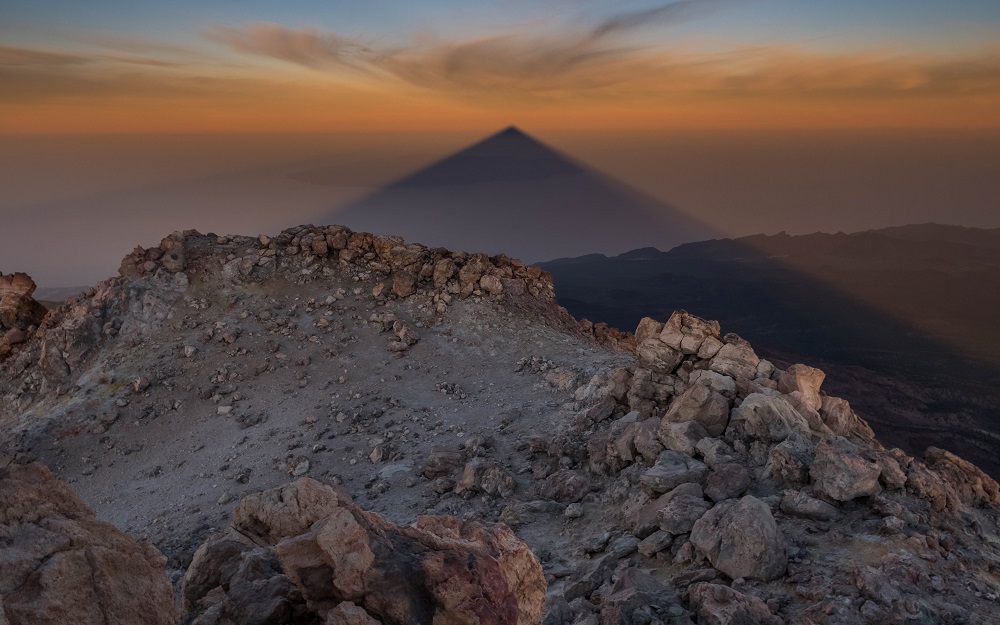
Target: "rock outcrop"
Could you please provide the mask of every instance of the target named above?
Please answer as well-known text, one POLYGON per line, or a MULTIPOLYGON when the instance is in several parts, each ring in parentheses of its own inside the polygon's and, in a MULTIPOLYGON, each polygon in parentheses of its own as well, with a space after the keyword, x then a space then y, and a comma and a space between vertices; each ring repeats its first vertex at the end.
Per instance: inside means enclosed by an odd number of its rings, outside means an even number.
POLYGON ((335 227, 307 227, 258 238, 177 233, 153 248, 133 251, 120 274, 50 312, 0 366, 0 466, 42 458, 108 518, 157 545, 167 557, 170 579, 181 580, 186 623, 351 623, 532 623, 590 625, 749 623, 804 625, 989 622, 1000 603, 1000 486, 972 464, 934 447, 920 459, 882 446, 848 402, 825 394, 823 371, 804 365, 776 366, 715 323, 679 310, 664 322, 644 318, 634 335, 570 318, 557 304, 547 275, 505 257, 433 249, 335 227))
POLYGON ((184 580, 183 597, 190 624, 207 625, 250 622, 277 625, 295 617, 304 623, 310 617, 326 623, 380 623, 384 625, 455 623, 477 623, 483 625, 529 625, 541 621, 546 585, 541 567, 529 548, 505 526, 460 521, 451 517, 423 516, 411 527, 400 527, 354 505, 331 488, 307 477, 292 484, 245 498, 235 512, 230 532, 211 538, 197 552, 184 580))
POLYGON ((32 298, 36 285, 30 277, 22 272, 9 275, 0 274, 0 361, 9 356, 16 346, 24 343, 30 338, 48 310, 32 298))
POLYGON ((166 559, 151 545, 137 542, 111 525, 98 521, 90 510, 44 466, 36 463, 28 465, 12 464, 0 470, 0 623, 7 625, 133 625, 137 623, 152 625, 173 625, 175 621, 174 595, 164 570, 166 559))

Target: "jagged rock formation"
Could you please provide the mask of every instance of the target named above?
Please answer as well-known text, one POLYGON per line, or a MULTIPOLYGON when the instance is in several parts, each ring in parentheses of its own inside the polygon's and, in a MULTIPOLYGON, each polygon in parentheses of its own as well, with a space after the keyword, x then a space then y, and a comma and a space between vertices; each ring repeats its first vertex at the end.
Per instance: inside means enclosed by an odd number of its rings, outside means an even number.
POLYGON ((30 277, 22 272, 9 275, 0 274, 0 360, 7 358, 17 346, 27 341, 46 314, 46 308, 32 298, 36 285, 30 277))
MULTIPOLYGON (((170 578, 183 586, 190 618, 223 623, 250 613, 303 622, 403 622, 385 610, 385 582, 397 554, 418 553, 398 566, 428 577, 455 570, 456 596, 469 598, 470 568, 436 568, 423 556, 436 550, 485 558, 477 583, 491 597, 526 595, 491 566, 521 544, 493 522, 506 523, 537 556, 548 586, 542 622, 549 624, 765 623, 785 625, 989 622, 1000 601, 1000 487, 975 466, 932 447, 921 460, 882 446, 847 402, 823 393, 824 372, 802 364, 780 370, 716 323, 679 311, 664 321, 644 319, 633 335, 571 318, 555 304, 548 275, 506 258, 449 252, 330 227, 301 227, 271 239, 177 233, 153 250, 137 250, 123 262, 122 274, 48 314, 37 333, 0 367, 0 430, 18 462, 41 458, 72 484, 99 514, 155 542, 167 556, 170 578), (388 560, 347 558, 365 574, 341 579, 334 562, 350 551, 334 528, 354 527, 357 543, 388 560), (423 515, 477 520, 485 525, 416 521, 423 515), (366 513, 326 487, 334 484, 380 516, 366 513), (320 479, 281 488, 290 477, 320 479), (204 543, 231 519, 233 530, 204 543)), ((422 586, 422 605, 481 605, 474 600, 454 604, 422 586)))
POLYGON ((15 465, 0 469, 0 623, 7 625, 131 625, 138 623, 153 625, 173 625, 175 618, 173 592, 164 571, 165 558, 149 544, 139 543, 111 525, 98 521, 90 510, 41 464, 15 465))
POLYGON ((452 517, 420 517, 412 527, 398 527, 374 513, 363 511, 327 486, 305 477, 297 482, 244 499, 237 508, 229 532, 214 537, 201 546, 186 574, 182 593, 190 624, 207 625, 254 622, 263 625, 288 623, 380 623, 384 625, 447 623, 477 623, 483 625, 527 625, 540 622, 546 585, 540 564, 527 546, 505 526, 460 521, 452 517))

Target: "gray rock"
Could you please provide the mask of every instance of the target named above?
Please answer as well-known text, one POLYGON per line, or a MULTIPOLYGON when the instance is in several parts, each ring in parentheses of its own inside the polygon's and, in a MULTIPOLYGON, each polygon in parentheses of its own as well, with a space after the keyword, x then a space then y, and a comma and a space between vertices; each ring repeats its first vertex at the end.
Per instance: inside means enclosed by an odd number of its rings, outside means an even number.
POLYGON ((647 492, 657 494, 664 493, 682 484, 690 482, 701 483, 710 471, 705 464, 680 452, 670 450, 666 450, 659 455, 655 464, 640 476, 640 483, 647 492))
POLYGON ((668 410, 662 419, 662 423, 698 422, 704 427, 709 436, 716 437, 721 436, 728 424, 730 404, 727 398, 705 384, 695 384, 672 401, 668 410))
POLYGON ((834 521, 840 518, 841 514, 837 508, 827 503, 808 496, 798 490, 785 490, 780 503, 780 510, 788 515, 818 521, 834 521))
POLYGON ((787 567, 786 544, 784 537, 776 524, 770 509, 766 504, 752 496, 746 496, 739 500, 727 500, 718 504, 698 520, 693 526, 690 539, 696 550, 709 560, 714 567, 732 578, 746 578, 770 581, 783 575, 787 567))
POLYGON ((779 485, 797 488, 801 487, 808 483, 809 477, 809 469, 813 461, 815 446, 805 437, 799 434, 795 434, 773 447, 769 454, 765 472, 775 479, 779 485))
POLYGON ((639 543, 637 548, 639 553, 646 557, 652 557, 657 553, 669 547, 673 541, 673 535, 663 530, 657 530, 645 538, 639 543))
POLYGON ((826 375, 822 370, 802 364, 793 364, 782 374, 778 381, 778 390, 783 393, 788 394, 795 392, 800 392, 803 401, 813 410, 818 411, 822 405, 822 399, 820 395, 820 388, 826 375))
POLYGON ((810 430, 807 420, 799 414, 789 402, 780 397, 774 397, 758 393, 754 393, 746 397, 743 402, 736 410, 740 419, 744 421, 744 429, 747 434, 766 443, 777 443, 784 440, 794 433, 798 433, 809 436, 810 430))
POLYGON ((699 624, 710 625, 783 625, 782 619, 772 614, 762 600, 720 584, 703 582, 692 584, 688 591, 691 604, 698 616, 699 624))
POLYGON ((858 497, 873 496, 881 492, 879 481, 881 469, 878 463, 864 456, 860 447, 842 437, 832 436, 822 441, 817 445, 814 460, 810 468, 810 473, 816 492, 821 495, 837 501, 847 501, 858 497))
POLYGON ((697 443, 709 435, 702 425, 696 421, 688 421, 676 423, 661 421, 657 432, 660 442, 669 450, 677 451, 694 457, 697 443))
POLYGON ((753 477, 749 470, 740 464, 731 462, 717 464, 706 479, 704 489, 706 496, 715 503, 740 496, 752 485, 753 477))
POLYGON ((670 347, 657 337, 644 340, 636 346, 636 353, 642 366, 653 371, 668 374, 674 371, 684 358, 684 354, 680 351, 670 347))
POLYGON ((726 342, 712 359, 709 366, 711 370, 731 377, 735 379, 754 379, 760 359, 755 353, 749 343, 733 335, 727 335, 726 342))
POLYGON ((658 514, 660 530, 675 536, 689 533, 695 522, 699 519, 710 509, 711 505, 702 498, 689 495, 682 495, 673 498, 658 514))
POLYGON ((631 528, 633 533, 641 538, 646 537, 658 530, 659 520, 659 511, 666 507, 674 497, 685 496, 692 496, 703 499, 702 487, 696 483, 686 483, 681 485, 640 507, 630 516, 628 524, 631 528))

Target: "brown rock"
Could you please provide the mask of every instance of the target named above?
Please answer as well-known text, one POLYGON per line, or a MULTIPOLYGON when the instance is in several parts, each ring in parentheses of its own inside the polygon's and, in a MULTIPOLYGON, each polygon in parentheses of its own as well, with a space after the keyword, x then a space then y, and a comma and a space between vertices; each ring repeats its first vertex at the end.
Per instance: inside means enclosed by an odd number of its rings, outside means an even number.
MULTIPOLYGON (((297 533, 278 537, 278 525, 259 524, 260 535, 244 524, 247 539, 258 544, 275 544, 240 554, 245 560, 248 553, 275 554, 277 567, 255 567, 262 574, 244 579, 252 584, 270 584, 279 588, 285 575, 297 593, 280 595, 300 618, 311 617, 331 623, 398 625, 430 625, 442 623, 479 623, 483 625, 524 625, 540 623, 547 585, 540 565, 528 547, 504 525, 487 526, 477 522, 463 522, 451 517, 419 517, 414 527, 398 527, 374 513, 363 511, 307 478, 293 484, 256 495, 247 507, 256 508, 260 502, 280 502, 280 516, 291 515, 292 502, 302 500, 310 503, 298 507, 305 515, 292 520, 283 517, 280 527, 297 533), (328 513, 314 522, 315 511, 323 509, 328 513)), ((212 611, 229 613, 241 604, 233 599, 233 580, 245 580, 238 574, 232 576, 228 590, 225 585, 226 572, 220 569, 215 577, 202 573, 201 578, 219 579, 221 584, 197 601, 203 616, 212 611)), ((282 620, 267 620, 275 625, 289 621, 291 613, 282 620)))
MULTIPOLYGON (((48 310, 32 298, 36 286, 34 282, 26 273, 15 273, 10 275, 0 274, 0 337, 8 330, 15 329, 25 331, 32 326, 38 326, 48 310)), ((9 345, 24 341, 14 341, 18 337, 12 334, 5 342, 9 345)))
POLYGON ((711 505, 700 496, 686 495, 680 495, 672 498, 667 505, 658 512, 659 529, 675 536, 689 533, 694 523, 708 511, 711 505))
POLYGON ((461 477, 456 485, 455 493, 468 498, 478 493, 484 493, 496 497, 507 497, 513 494, 516 484, 514 478, 498 462, 476 458, 466 464, 461 477))
POLYGON ((413 295, 416 291, 417 277, 412 273, 405 271, 398 271, 393 274, 393 293, 402 299, 413 295))
POLYGON ((232 527, 242 534, 259 538, 262 544, 273 545, 284 537, 302 534, 315 522, 328 516, 346 502, 350 502, 349 496, 310 478, 302 478, 293 483, 277 488, 250 495, 243 499, 233 513, 232 527))
POLYGON ((151 545, 139 543, 111 525, 98 521, 87 507, 42 464, 12 465, 0 470, 0 522, 4 538, 0 543, 0 621, 6 625, 128 625, 136 623, 171 625, 175 622, 173 591, 164 571, 166 559, 151 545))
POLYGON ((589 479, 583 474, 568 469, 555 472, 546 479, 542 488, 542 496, 547 499, 551 499, 563 503, 573 503, 578 502, 589 492, 591 487, 589 479))
POLYGON ((421 470, 421 474, 430 479, 450 476, 463 463, 464 459, 463 455, 459 452, 436 447, 428 456, 421 470))
POLYGON ((976 466, 948 451, 934 447, 929 447, 925 453, 924 460, 928 467, 940 475, 949 482, 959 500, 968 505, 989 505, 1000 506, 1000 485, 976 466))
POLYGON ((715 502, 738 497, 746 491, 752 483, 753 479, 750 471, 740 464, 726 461, 715 466, 705 481, 704 491, 708 498, 715 502))
POLYGON ((709 435, 703 426, 698 421, 688 421, 677 423, 661 421, 658 431, 658 438, 667 449, 678 451, 690 456, 694 456, 697 443, 709 435))
POLYGON ((433 282, 436 288, 442 288, 446 286, 448 282, 457 272, 457 267, 455 262, 450 258, 443 258, 435 263, 433 271, 433 282))
POLYGON ((479 279, 480 288, 489 294, 496 296, 503 292, 503 285, 500 279, 492 275, 486 275, 479 279))

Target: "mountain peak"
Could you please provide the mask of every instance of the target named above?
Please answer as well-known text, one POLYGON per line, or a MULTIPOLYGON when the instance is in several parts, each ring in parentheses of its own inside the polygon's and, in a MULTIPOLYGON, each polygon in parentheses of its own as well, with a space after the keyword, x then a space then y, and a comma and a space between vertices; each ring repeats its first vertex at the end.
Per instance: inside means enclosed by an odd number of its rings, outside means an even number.
POLYGON ((515 125, 510 125, 497 133, 493 136, 507 136, 511 137, 516 136, 523 137, 527 137, 529 136, 525 133, 515 125))
POLYGON ((573 160, 511 125, 393 184, 392 187, 449 187, 463 185, 532 180, 561 175, 582 174, 582 169, 573 160))

